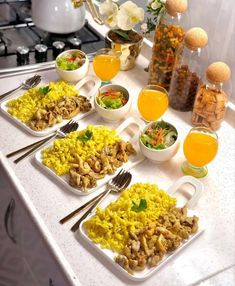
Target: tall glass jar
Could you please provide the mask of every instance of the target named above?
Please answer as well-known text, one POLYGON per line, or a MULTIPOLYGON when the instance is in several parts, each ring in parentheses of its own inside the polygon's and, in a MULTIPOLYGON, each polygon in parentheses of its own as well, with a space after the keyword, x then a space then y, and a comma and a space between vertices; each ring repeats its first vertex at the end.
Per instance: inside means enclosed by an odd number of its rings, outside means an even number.
POLYGON ((231 72, 229 67, 225 63, 221 62, 215 62, 208 66, 206 73, 207 80, 201 85, 196 96, 193 109, 192 118, 192 124, 196 126, 205 126, 210 128, 214 130, 218 129, 225 116, 226 108, 228 100, 228 96, 224 90, 224 83, 230 79, 231 72))
POLYGON ((178 48, 180 44, 184 39, 185 31, 188 26, 188 19, 186 11, 187 11, 187 0, 167 0, 165 5, 166 11, 155 31, 154 46, 153 44, 151 62, 149 68, 149 77, 148 84, 155 85, 159 85, 169 91, 170 82, 175 61, 175 55, 178 48))
POLYGON ((182 111, 192 111, 195 98, 199 85, 201 81, 201 69, 203 61, 207 60, 207 56, 206 53, 203 53, 203 48, 207 45, 208 41, 208 37, 206 32, 202 29, 197 27, 191 29, 185 34, 184 43, 180 47, 177 52, 176 59, 171 81, 169 93, 169 103, 171 107, 177 110, 182 111))

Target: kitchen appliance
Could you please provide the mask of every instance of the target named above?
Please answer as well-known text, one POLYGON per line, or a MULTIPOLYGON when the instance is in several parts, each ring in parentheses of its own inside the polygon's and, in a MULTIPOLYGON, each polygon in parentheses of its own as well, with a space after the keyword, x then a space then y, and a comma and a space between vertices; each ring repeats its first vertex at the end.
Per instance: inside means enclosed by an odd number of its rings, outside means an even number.
MULTIPOLYGON (((37 27, 45 31, 49 32, 62 34, 74 32, 81 29, 85 23, 85 6, 83 0, 49 0, 32 0, 32 17, 33 21, 37 27)), ((92 1, 93 0, 86 0, 89 9, 95 21, 99 24, 103 24, 103 22, 100 18, 98 13, 92 1)))
POLYGON ((36 27, 31 17, 31 2, 28 0, 0 0, 0 77, 6 76, 6 73, 11 74, 27 72, 29 70, 37 70, 49 66, 54 67, 54 60, 57 55, 64 50, 73 48, 80 49, 86 53, 92 53, 104 47, 105 45, 103 37, 92 28, 86 20, 84 27, 72 33, 64 34, 60 34, 47 32, 36 27))

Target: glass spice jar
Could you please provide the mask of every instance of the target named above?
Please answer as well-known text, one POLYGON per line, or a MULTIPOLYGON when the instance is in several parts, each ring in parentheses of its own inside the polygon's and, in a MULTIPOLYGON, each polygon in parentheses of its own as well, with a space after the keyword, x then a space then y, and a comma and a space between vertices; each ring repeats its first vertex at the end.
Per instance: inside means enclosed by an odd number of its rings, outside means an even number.
POLYGON ((175 55, 178 48, 180 44, 184 39, 185 31, 188 25, 188 20, 186 11, 187 9, 187 0, 166 0, 166 13, 162 18, 158 26, 156 27, 155 32, 154 44, 152 50, 152 55, 151 62, 149 68, 149 77, 148 84, 155 85, 159 85, 169 91, 170 82, 175 61, 175 55))
POLYGON ((221 62, 215 62, 208 66, 206 74, 207 81, 201 85, 196 96, 193 109, 192 118, 192 124, 196 126, 205 126, 210 128, 214 130, 218 129, 225 116, 226 108, 228 100, 228 97, 225 91, 223 89, 225 81, 226 82, 230 79, 231 73, 230 69, 225 63, 221 62))
POLYGON ((203 54, 202 48, 206 46, 208 42, 208 37, 206 32, 202 29, 197 27, 198 28, 191 28, 185 35, 184 42, 181 46, 177 52, 176 59, 171 81, 169 93, 169 103, 171 107, 177 110, 182 111, 192 111, 195 98, 199 85, 201 81, 201 68, 203 61, 207 60, 205 56, 206 53, 203 54))

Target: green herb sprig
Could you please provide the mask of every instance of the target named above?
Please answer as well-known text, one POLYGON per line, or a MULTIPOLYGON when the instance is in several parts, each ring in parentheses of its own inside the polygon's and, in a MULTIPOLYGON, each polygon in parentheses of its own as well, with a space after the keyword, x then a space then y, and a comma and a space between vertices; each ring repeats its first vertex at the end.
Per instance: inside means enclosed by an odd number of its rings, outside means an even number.
POLYGON ((144 211, 147 207, 147 201, 145 199, 141 199, 139 205, 137 204, 133 201, 132 202, 133 206, 132 204, 131 210, 138 213, 139 212, 144 211))
POLYGON ((48 84, 47 86, 43 86, 39 88, 39 92, 44 95, 45 95, 49 92, 51 91, 51 87, 50 89, 48 84))
POLYGON ((78 138, 75 139, 82 141, 82 142, 86 142, 90 140, 92 138, 93 134, 93 132, 89 130, 85 130, 87 131, 83 134, 76 137, 78 138))

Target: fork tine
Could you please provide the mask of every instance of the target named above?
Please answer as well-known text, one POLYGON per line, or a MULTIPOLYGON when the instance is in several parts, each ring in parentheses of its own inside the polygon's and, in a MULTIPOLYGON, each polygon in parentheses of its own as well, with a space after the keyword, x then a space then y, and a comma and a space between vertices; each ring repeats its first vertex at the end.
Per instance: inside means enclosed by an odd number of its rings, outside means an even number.
POLYGON ((65 125, 60 128, 60 131, 64 133, 65 133, 67 129, 70 125, 72 121, 71 119, 70 121, 65 124, 65 125))
POLYGON ((34 75, 34 76, 26 80, 26 82, 28 85, 32 85, 35 80, 37 76, 38 75, 34 75))
POLYGON ((124 189, 129 185, 132 178, 132 176, 129 172, 129 175, 125 183, 122 187, 122 189, 124 189))
POLYGON ((115 185, 119 179, 122 174, 124 170, 123 167, 116 176, 112 179, 111 183, 115 185))
POLYGON ((116 187, 121 188, 123 186, 127 179, 129 175, 129 172, 124 172, 120 178, 117 182, 116 187))

